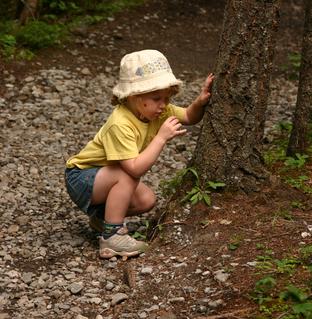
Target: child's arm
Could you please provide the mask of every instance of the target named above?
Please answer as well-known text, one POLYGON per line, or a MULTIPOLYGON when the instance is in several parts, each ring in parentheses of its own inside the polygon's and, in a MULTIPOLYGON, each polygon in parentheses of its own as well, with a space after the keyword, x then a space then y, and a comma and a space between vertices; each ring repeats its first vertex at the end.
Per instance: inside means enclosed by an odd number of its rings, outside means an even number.
POLYGON ((211 94, 212 85, 214 78, 214 76, 211 72, 206 79, 202 88, 201 92, 195 100, 187 107, 185 117, 182 123, 186 125, 192 125, 197 123, 203 118, 204 112, 204 107, 208 102, 210 98, 211 94))
POLYGON ((159 130, 157 134, 146 148, 136 158, 120 161, 120 164, 125 171, 130 175, 136 178, 138 178, 145 174, 152 166, 155 163, 159 156, 167 141, 168 141, 176 136, 186 134, 186 129, 181 130, 181 124, 176 117, 172 116, 165 121, 159 130))

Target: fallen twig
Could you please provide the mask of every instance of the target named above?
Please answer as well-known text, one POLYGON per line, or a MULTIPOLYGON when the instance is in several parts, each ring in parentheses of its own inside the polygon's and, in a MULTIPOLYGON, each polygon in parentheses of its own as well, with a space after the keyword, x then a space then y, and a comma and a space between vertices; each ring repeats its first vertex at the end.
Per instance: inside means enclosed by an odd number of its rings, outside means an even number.
POLYGON ((246 309, 242 309, 226 313, 218 315, 214 315, 203 317, 198 317, 195 319, 218 319, 233 318, 237 318, 242 319, 241 315, 245 313, 249 312, 252 310, 254 310, 254 308, 244 308, 246 309), (239 318, 238 316, 239 314, 239 318))
POLYGON ((136 275, 135 270, 131 262, 128 262, 124 267, 123 272, 125 285, 126 283, 130 288, 134 288, 136 285, 136 275))

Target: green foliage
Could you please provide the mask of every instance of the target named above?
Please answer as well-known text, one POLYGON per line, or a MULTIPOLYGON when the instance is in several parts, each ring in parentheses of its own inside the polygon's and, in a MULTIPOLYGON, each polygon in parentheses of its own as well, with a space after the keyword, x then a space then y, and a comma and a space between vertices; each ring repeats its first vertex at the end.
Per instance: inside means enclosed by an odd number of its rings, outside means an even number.
POLYGON ((145 0, 110 0, 106 1, 88 0, 74 0, 70 1, 60 0, 41 0, 39 8, 39 20, 32 20, 24 26, 20 26, 17 21, 0 21, 0 51, 3 56, 7 58, 14 58, 30 60, 34 55, 32 51, 57 44, 64 40, 70 29, 75 26, 95 24, 112 15, 124 9, 142 4, 145 0))
POLYGON ((1 35, 6 34, 13 34, 17 28, 18 26, 16 22, 17 21, 13 21, 9 20, 7 21, 0 21, 0 33, 1 35))
POLYGON ((197 185, 193 187, 182 200, 182 202, 190 201, 192 205, 194 205, 202 201, 208 206, 212 205, 211 204, 211 199, 209 194, 210 192, 203 190, 198 186, 197 185))
POLYGON ((23 27, 17 32, 16 37, 19 43, 24 46, 33 49, 38 49, 50 46, 56 44, 64 35, 64 27, 60 25, 50 25, 44 22, 40 21, 32 21, 23 27))
POLYGON ((306 161, 309 157, 308 155, 296 153, 295 156, 296 157, 286 157, 286 159, 284 162, 284 164, 290 168, 295 169, 301 168, 305 165, 306 161))
POLYGON ((288 286, 286 291, 285 291, 280 294, 280 299, 284 301, 288 301, 289 300, 293 303, 292 308, 294 314, 302 316, 303 318, 310 319, 312 318, 312 301, 309 297, 303 290, 296 287, 292 285, 291 285, 289 286, 288 286))
POLYGON ((146 235, 145 235, 141 233, 136 231, 132 236, 133 238, 141 240, 146 240, 146 235))
POLYGON ((78 5, 73 1, 51 0, 53 1, 47 0, 42 0, 42 7, 45 8, 49 8, 50 10, 50 12, 58 13, 71 12, 79 12, 80 10, 78 5))
POLYGON ((239 236, 236 236, 232 238, 230 242, 227 246, 229 250, 234 251, 238 249, 241 244, 242 240, 243 239, 239 236))
POLYGON ((195 184, 192 188, 183 198, 180 202, 185 202, 189 201, 193 205, 194 205, 200 202, 204 202, 207 206, 211 206, 211 199, 210 195, 212 190, 216 190, 225 186, 225 183, 220 182, 208 181, 204 189, 200 185, 200 181, 198 173, 194 167, 188 167, 177 172, 175 176, 171 179, 167 181, 161 181, 160 186, 164 195, 174 194, 179 186, 182 184, 183 180, 188 173, 191 177, 194 180, 195 184))
POLYGON ((269 273, 269 275, 257 281, 253 290, 251 293, 251 299, 259 304, 259 309, 263 316, 256 318, 269 319, 276 318, 299 319, 312 319, 311 283, 309 288, 309 282, 306 282, 303 287, 298 288, 292 284, 284 284, 286 278, 295 278, 293 276, 295 271, 300 271, 306 268, 305 264, 310 264, 312 255, 312 245, 308 245, 300 249, 300 257, 287 256, 289 257, 279 259, 273 258, 273 252, 267 251, 267 254, 257 257, 258 267, 264 273, 269 273))
POLYGON ((277 259, 274 261, 276 266, 276 272, 280 274, 292 274, 296 268, 297 266, 301 264, 301 261, 297 259, 293 258, 286 258, 279 260, 277 259))
POLYGON ((292 201, 291 204, 292 208, 305 209, 305 205, 299 201, 292 201))
POLYGON ((275 130, 278 137, 271 144, 269 148, 265 151, 263 155, 264 161, 266 165, 271 165, 276 162, 279 161, 284 161, 286 158, 286 148, 287 150, 289 136, 292 129, 292 123, 285 121, 281 121, 275 126, 275 130))
POLYGON ((145 223, 145 228, 142 232, 140 231, 135 231, 131 236, 136 239, 145 241, 146 239, 147 241, 147 234, 150 227, 150 224, 148 220, 146 220, 145 223))
POLYGON ((292 275, 297 266, 301 264, 301 261, 298 259, 290 257, 289 258, 277 259, 271 257, 273 256, 268 255, 264 255, 262 256, 257 256, 257 264, 256 268, 259 270, 266 272, 272 273, 283 274, 292 275))
POLYGON ((277 129, 281 131, 281 132, 285 132, 289 134, 290 134, 290 133, 292 129, 292 123, 288 121, 282 121, 277 124, 277 129))
POLYGON ((302 259, 308 263, 311 263, 312 255, 312 245, 308 245, 308 246, 303 247, 300 249, 300 253, 302 257, 302 259))
POLYGON ((4 35, 0 35, 0 46, 2 50, 3 55, 7 58, 12 58, 15 52, 16 40, 14 36, 12 35, 6 34, 2 34, 4 35))
POLYGON ((126 8, 136 6, 144 3, 144 0, 119 0, 115 1, 110 1, 103 3, 96 4, 95 11, 104 13, 104 14, 108 15, 112 15, 115 13, 125 9, 126 8))
POLYGON ((32 60, 35 55, 31 50, 25 49, 20 49, 17 54, 16 57, 21 60, 28 60, 28 61, 32 60))
POLYGON ((293 219, 293 217, 290 211, 283 209, 282 209, 278 210, 278 211, 274 213, 274 217, 273 224, 274 222, 277 218, 281 218, 286 220, 290 220, 289 221, 293 219))
POLYGON ((302 191, 305 193, 310 194, 312 194, 312 187, 311 187, 305 183, 310 180, 308 176, 304 175, 300 175, 300 176, 296 178, 288 177, 285 179, 287 183, 293 187, 302 191))
POLYGON ((299 73, 301 62, 301 54, 297 52, 293 52, 288 55, 288 63, 282 67, 282 70, 286 72, 290 80, 297 80, 299 77, 299 73))
POLYGON ((275 287, 276 283, 276 281, 273 277, 269 276, 263 278, 256 282, 254 290, 251 295, 252 299, 260 305, 264 304, 263 303, 271 301, 272 299, 270 295, 271 290, 275 287))
POLYGON ((174 194, 179 186, 182 184, 183 179, 188 172, 192 172, 196 177, 197 173, 194 169, 190 167, 191 168, 185 168, 181 170, 178 171, 174 177, 169 180, 162 180, 160 183, 160 187, 162 191, 163 194, 167 196, 168 195, 174 194))
POLYGON ((189 170, 193 175, 195 179, 195 184, 193 187, 186 195, 182 200, 182 202, 190 201, 192 205, 194 205, 202 201, 208 206, 212 205, 211 204, 211 199, 210 195, 211 191, 210 189, 217 190, 217 189, 225 186, 225 183, 219 182, 208 181, 204 190, 200 186, 200 182, 198 174, 194 168, 189 168, 189 170))

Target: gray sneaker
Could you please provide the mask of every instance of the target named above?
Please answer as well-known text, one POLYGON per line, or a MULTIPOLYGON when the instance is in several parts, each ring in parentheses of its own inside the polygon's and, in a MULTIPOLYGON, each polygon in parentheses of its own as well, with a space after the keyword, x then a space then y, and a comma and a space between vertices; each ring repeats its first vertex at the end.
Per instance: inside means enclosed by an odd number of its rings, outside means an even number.
POLYGON ((141 241, 137 241, 137 240, 128 235, 128 229, 125 227, 123 227, 118 230, 116 234, 105 240, 102 236, 98 238, 100 247, 99 252, 101 258, 110 258, 117 255, 125 257, 136 256, 143 252, 147 249, 148 245, 147 243, 141 241))
POLYGON ((91 216, 90 216, 89 220, 89 224, 91 228, 98 232, 102 233, 104 230, 104 220, 100 218, 95 215, 91 216))

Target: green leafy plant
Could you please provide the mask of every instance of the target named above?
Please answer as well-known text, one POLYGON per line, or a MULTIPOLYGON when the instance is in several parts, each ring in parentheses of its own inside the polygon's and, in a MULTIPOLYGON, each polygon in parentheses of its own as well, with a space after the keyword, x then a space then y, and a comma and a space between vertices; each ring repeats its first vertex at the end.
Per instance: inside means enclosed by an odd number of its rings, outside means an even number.
POLYGON ((266 319, 280 318, 289 319, 312 319, 312 314, 311 281, 306 282, 299 288, 291 284, 285 285, 285 279, 291 278, 292 282, 297 276, 293 276, 295 271, 301 271, 308 268, 305 266, 311 264, 312 250, 312 245, 307 245, 299 250, 301 256, 297 257, 289 256, 285 258, 278 259, 273 257, 273 252, 267 250, 265 254, 257 257, 257 268, 264 272, 270 274, 256 282, 255 286, 251 294, 252 299, 259 304, 259 310, 262 315, 256 318, 266 319))
POLYGON ((25 49, 20 49, 17 53, 17 55, 16 55, 18 59, 24 60, 28 60, 28 61, 32 60, 35 55, 31 50, 25 49))
POLYGON ((238 250, 239 244, 240 243, 232 243, 232 242, 228 244, 228 249, 232 251, 236 250, 237 248, 238 250))
MULTIPOLYGON (((178 171, 174 177, 168 180, 162 180, 160 183, 160 187, 162 191, 163 194, 166 195, 174 194, 175 193, 177 188, 181 185, 184 177, 188 172, 192 172, 193 168, 185 168, 183 169, 178 171)), ((195 170, 194 170, 193 174, 197 174, 195 170)))
POLYGON ((17 34, 16 33, 16 38, 20 44, 31 49, 38 49, 50 46, 57 43, 64 35, 64 27, 60 25, 50 25, 44 22, 40 21, 32 21, 19 30, 17 34))
POLYGON ((148 220, 146 220, 144 224, 145 228, 142 232, 140 231, 135 231, 131 236, 136 239, 143 240, 143 241, 147 240, 147 236, 149 228, 150 228, 150 224, 148 220))
POLYGON ((2 48, 2 52, 6 58, 10 58, 13 57, 14 54, 16 49, 16 38, 12 35, 6 34, 2 34, 4 35, 0 35, 0 47, 2 48))
POLYGON ((312 262, 312 245, 308 245, 306 246, 301 248, 300 251, 301 256, 304 263, 308 264, 310 267, 312 263, 311 260, 312 262))
POLYGON ((76 0, 67 1, 63 0, 41 0, 38 13, 39 17, 38 20, 32 20, 22 27, 16 20, 4 21, 0 21, 0 52, 4 57, 30 60, 35 55, 32 51, 51 46, 60 43, 70 34, 70 30, 80 26, 84 26, 97 23, 110 16, 122 10, 143 4, 145 0, 116 0, 98 1, 84 0, 86 1, 76 0))
POLYGON ((234 251, 238 249, 241 244, 243 240, 243 236, 240 234, 236 234, 234 235, 230 238, 230 242, 228 243, 227 248, 232 251, 234 251))
POLYGON ((305 207, 305 205, 299 201, 292 201, 291 204, 292 208, 304 209, 305 207))
POLYGON ((281 209, 279 210, 275 212, 274 211, 272 225, 274 225, 278 219, 281 219, 279 218, 290 221, 293 220, 293 216, 292 216, 291 212, 285 209, 281 209))
POLYGON ((280 295, 280 299, 284 301, 288 301, 289 300, 293 303, 292 308, 294 314, 302 316, 303 318, 310 319, 312 318, 312 301, 311 299, 303 290, 292 285, 291 285, 287 287, 286 291, 282 292, 280 295))
POLYGON ((289 135, 292 129, 292 125, 293 126, 291 122, 287 121, 282 121, 277 124, 276 128, 282 132, 282 133, 285 132, 289 135))
POLYGON ((288 167, 293 169, 297 169, 302 167, 304 166, 306 162, 309 157, 308 155, 296 153, 294 157, 286 157, 286 159, 284 162, 284 164, 288 167))
POLYGON ((260 255, 256 257, 257 262, 256 267, 256 268, 262 272, 264 271, 267 272, 273 272, 274 267, 273 260, 272 256, 268 255, 260 255))
POLYGON ((272 142, 266 150, 263 155, 264 161, 266 165, 271 165, 278 161, 284 161, 286 158, 286 151, 288 144, 289 136, 292 129, 292 123, 285 121, 281 121, 274 127, 275 135, 277 136, 272 142))
POLYGON ((265 248, 265 245, 261 243, 256 243, 256 249, 261 250, 265 248))
POLYGON ((285 274, 291 275, 301 262, 300 260, 292 257, 280 259, 272 258, 272 256, 266 255, 262 256, 257 256, 257 264, 256 268, 259 270, 266 272, 272 273, 285 274))
POLYGON ((279 259, 274 260, 274 261, 276 268, 276 272, 282 274, 292 274, 296 267, 301 264, 301 261, 297 259, 293 258, 283 258, 285 259, 277 260, 279 259))
POLYGON ((286 71, 288 75, 291 80, 297 80, 299 75, 299 71, 301 62, 301 54, 296 52, 293 52, 288 55, 288 63, 282 67, 282 70, 286 71))
POLYGON ((305 193, 311 194, 312 192, 312 187, 306 185, 306 182, 310 180, 308 176, 304 175, 300 175, 300 176, 296 178, 288 177, 286 178, 286 182, 293 187, 297 189, 301 190, 305 193))
POLYGON ((219 182, 208 181, 204 190, 200 186, 200 182, 198 174, 194 168, 188 168, 190 173, 192 173, 195 178, 195 184, 193 187, 186 195, 181 201, 182 202, 190 201, 192 205, 194 205, 202 201, 208 206, 212 205, 211 204, 211 196, 210 198, 211 190, 209 189, 217 190, 217 189, 225 186, 225 183, 219 182))
POLYGON ((141 240, 146 240, 146 235, 143 234, 137 231, 132 235, 133 238, 141 240))
POLYGON ((251 295, 253 300, 259 304, 260 306, 264 303, 272 300, 272 297, 269 295, 272 290, 276 285, 276 281, 273 277, 269 276, 263 278, 256 282, 255 287, 251 295))
POLYGON ((79 11, 79 7, 77 5, 74 1, 66 1, 58 0, 46 1, 47 0, 43 1, 43 4, 47 5, 50 9, 54 10, 54 12, 75 12, 79 11))
POLYGON ((114 1, 105 1, 107 2, 97 4, 95 9, 97 12, 101 12, 107 15, 111 15, 115 13, 119 12, 124 9, 142 4, 145 1, 141 0, 116 0, 114 1))

